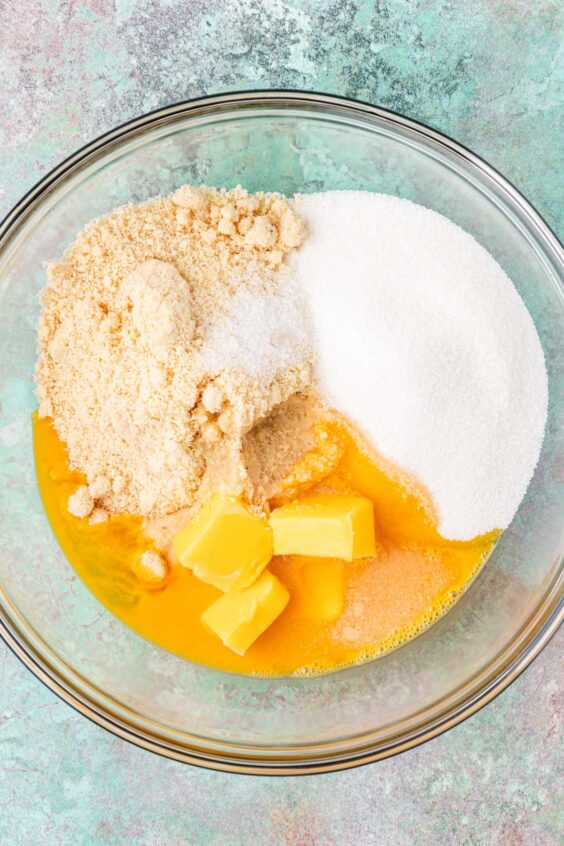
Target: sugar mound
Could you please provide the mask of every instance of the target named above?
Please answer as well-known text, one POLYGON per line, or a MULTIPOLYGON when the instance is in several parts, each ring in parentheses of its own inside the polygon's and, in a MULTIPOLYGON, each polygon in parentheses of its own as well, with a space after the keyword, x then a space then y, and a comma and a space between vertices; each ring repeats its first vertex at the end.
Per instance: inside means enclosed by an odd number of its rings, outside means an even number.
POLYGON ((449 539, 467 540, 488 531, 507 527, 519 506, 538 461, 547 414, 547 380, 542 349, 532 320, 509 278, 488 252, 467 233, 441 215, 405 200, 366 192, 329 192, 301 197, 296 208, 309 226, 309 236, 291 261, 295 279, 308 296, 318 361, 317 378, 330 403, 359 425, 382 455, 423 482, 435 502, 441 535, 449 539))
POLYGON ((306 304, 302 295, 289 279, 282 279, 277 288, 267 287, 262 289, 257 285, 238 289, 229 303, 227 314, 212 321, 205 336, 201 356, 204 369, 214 375, 226 370, 242 371, 252 377, 268 383, 277 373, 293 366, 301 366, 311 355, 311 333, 306 304))

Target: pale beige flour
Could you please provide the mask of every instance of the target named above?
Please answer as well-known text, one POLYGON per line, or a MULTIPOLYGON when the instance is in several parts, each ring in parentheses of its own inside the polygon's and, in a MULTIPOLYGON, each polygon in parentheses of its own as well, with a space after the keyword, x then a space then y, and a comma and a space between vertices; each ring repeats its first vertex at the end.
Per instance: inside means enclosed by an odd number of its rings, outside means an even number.
POLYGON ((283 267, 286 256, 300 245, 305 235, 304 225, 287 201, 276 195, 249 195, 240 188, 230 192, 185 186, 168 198, 159 198, 137 206, 126 206, 87 226, 60 260, 47 265, 48 282, 42 294, 43 309, 38 330, 39 353, 36 374, 39 415, 52 417, 56 431, 67 446, 70 466, 86 474, 88 485, 69 504, 74 513, 100 520, 106 514, 124 512, 151 515, 167 514, 192 504, 218 488, 242 493, 250 483, 242 453, 242 437, 274 407, 310 384, 313 375, 309 358, 278 373, 266 384, 234 370, 210 377, 199 359, 203 328, 215 316, 223 313, 235 290, 253 278, 253 285, 270 286, 283 267))

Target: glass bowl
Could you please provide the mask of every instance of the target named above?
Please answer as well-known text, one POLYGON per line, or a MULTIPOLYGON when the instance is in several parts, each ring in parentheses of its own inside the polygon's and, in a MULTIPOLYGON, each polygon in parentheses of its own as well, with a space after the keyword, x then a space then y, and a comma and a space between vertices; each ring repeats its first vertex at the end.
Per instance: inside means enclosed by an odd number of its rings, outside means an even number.
POLYGON ((532 660, 553 633, 561 615, 562 487, 557 474, 563 456, 562 415, 563 259, 557 239, 519 192, 482 160, 441 134, 389 111, 329 96, 288 91, 237 93, 178 104, 135 120, 95 140, 55 169, 20 202, 3 224, 0 257, 0 601, 2 634, 13 650, 40 679, 78 710, 121 737, 166 756, 207 767, 240 772, 296 774, 334 770, 379 759, 411 747, 459 722, 500 692, 532 660), (37 492, 31 442, 31 415, 36 405, 32 381, 39 288, 44 284, 43 260, 60 255, 85 223, 121 204, 168 193, 187 182, 290 193, 334 189, 366 189, 406 197, 442 213, 471 233, 491 252, 513 280, 539 329, 551 381, 549 421, 540 463, 523 504, 484 569, 456 606, 422 636, 377 661, 318 678, 247 678, 188 663, 148 643, 110 615, 77 578, 53 538, 37 492))

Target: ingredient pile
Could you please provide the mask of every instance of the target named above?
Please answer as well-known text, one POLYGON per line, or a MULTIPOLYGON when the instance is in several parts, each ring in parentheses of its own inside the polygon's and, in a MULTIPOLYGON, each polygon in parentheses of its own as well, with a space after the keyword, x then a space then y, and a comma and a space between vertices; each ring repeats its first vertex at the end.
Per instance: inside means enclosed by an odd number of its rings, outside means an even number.
POLYGON ((494 259, 469 235, 442 216, 405 200, 362 192, 330 192, 295 197, 183 186, 171 196, 120 208, 86 227, 60 260, 49 262, 38 331, 37 394, 39 403, 34 428, 38 483, 55 534, 79 575, 110 610, 150 640, 189 659, 238 672, 267 674, 323 672, 381 655, 419 633, 448 609, 471 581, 519 506, 538 460, 546 421, 547 387, 543 355, 534 325, 514 286, 494 259))

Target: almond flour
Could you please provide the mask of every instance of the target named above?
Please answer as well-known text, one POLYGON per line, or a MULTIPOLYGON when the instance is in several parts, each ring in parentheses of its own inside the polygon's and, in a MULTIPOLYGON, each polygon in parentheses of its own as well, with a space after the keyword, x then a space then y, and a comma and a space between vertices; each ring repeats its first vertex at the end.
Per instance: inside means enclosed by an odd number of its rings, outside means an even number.
MULTIPOLYGON (((55 430, 67 446, 70 466, 86 475, 87 483, 68 502, 72 513, 98 522, 103 515, 126 512, 154 516, 172 513, 201 499, 210 488, 242 492, 250 483, 242 453, 242 437, 277 405, 309 386, 312 376, 311 354, 306 345, 285 344, 292 354, 270 359, 269 371, 239 367, 236 356, 221 360, 221 350, 210 356, 209 332, 215 320, 233 330, 231 302, 250 288, 263 303, 278 296, 277 281, 289 254, 302 244, 306 227, 288 202, 276 194, 249 195, 241 188, 230 192, 184 186, 169 198, 158 198, 138 206, 126 206, 88 225, 61 259, 47 264, 48 282, 42 294, 42 313, 38 329, 39 352, 36 375, 39 415, 52 417, 55 430), (200 353, 205 345, 209 358, 200 353)), ((241 328, 252 335, 253 326, 245 322, 241 328)))

